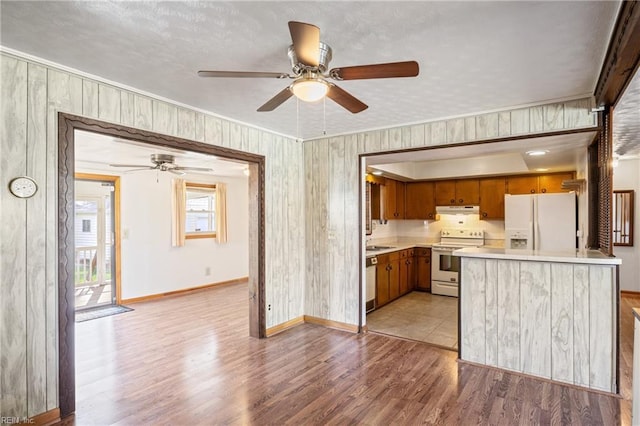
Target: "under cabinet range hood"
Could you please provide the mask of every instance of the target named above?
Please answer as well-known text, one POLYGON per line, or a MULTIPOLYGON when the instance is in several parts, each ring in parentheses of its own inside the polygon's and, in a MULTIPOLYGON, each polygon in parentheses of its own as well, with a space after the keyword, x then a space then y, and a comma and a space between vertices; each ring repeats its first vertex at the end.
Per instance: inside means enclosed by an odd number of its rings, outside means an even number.
POLYGON ((479 206, 436 206, 436 213, 439 214, 479 214, 479 206))

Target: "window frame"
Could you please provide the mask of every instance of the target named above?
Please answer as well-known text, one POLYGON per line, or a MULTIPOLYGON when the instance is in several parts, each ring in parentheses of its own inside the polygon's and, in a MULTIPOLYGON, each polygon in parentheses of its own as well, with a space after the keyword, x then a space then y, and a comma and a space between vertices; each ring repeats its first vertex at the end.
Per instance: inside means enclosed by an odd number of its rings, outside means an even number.
MULTIPOLYGON (((188 232, 186 229, 186 218, 189 211, 186 200, 185 201, 185 221, 184 225, 185 240, 190 239, 217 238, 217 232, 188 232)), ((185 182, 185 198, 190 189, 209 190, 217 196, 216 189, 217 189, 215 184, 209 184, 190 182, 185 182)), ((214 205, 214 210, 210 211, 214 214, 214 220, 216 211, 214 205)), ((217 230, 217 224, 215 220, 214 221, 217 230)))

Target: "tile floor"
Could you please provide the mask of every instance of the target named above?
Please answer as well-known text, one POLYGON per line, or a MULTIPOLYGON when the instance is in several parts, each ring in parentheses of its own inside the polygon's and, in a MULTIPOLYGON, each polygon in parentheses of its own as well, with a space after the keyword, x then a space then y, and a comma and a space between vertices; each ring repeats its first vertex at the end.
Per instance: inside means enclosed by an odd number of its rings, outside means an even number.
POLYGON ((458 349, 458 299, 453 297, 434 295, 428 293, 414 291, 380 308, 373 311, 367 315, 367 326, 370 331, 421 341, 454 350, 458 349))

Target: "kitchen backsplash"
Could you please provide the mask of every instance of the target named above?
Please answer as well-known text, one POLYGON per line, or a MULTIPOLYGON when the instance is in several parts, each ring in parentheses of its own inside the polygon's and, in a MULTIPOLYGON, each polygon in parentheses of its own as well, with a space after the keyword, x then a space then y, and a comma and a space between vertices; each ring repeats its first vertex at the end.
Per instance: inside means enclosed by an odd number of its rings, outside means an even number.
POLYGON ((471 227, 484 229, 485 235, 486 245, 502 245, 504 238, 504 221, 500 220, 480 220, 479 215, 475 214, 441 214, 439 220, 434 221, 414 220, 392 220, 384 224, 374 221, 372 234, 369 238, 377 241, 381 240, 390 241, 394 238, 399 239, 423 240, 427 242, 438 241, 440 237, 440 232, 442 228, 450 228, 471 227))

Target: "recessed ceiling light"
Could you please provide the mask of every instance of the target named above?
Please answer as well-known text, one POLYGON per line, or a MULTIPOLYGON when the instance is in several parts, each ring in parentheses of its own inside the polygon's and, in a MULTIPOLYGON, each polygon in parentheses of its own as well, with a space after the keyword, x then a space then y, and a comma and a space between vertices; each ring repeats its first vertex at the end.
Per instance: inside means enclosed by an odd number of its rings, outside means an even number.
POLYGON ((550 151, 546 150, 534 150, 530 151, 527 151, 526 154, 530 156, 541 156, 545 155, 550 151))
POLYGON ((375 171, 373 171, 372 174, 378 176, 382 175, 383 173, 383 171, 377 170, 375 171))
POLYGON ((548 168, 537 168, 536 171, 541 172, 545 172, 549 170, 548 168))

